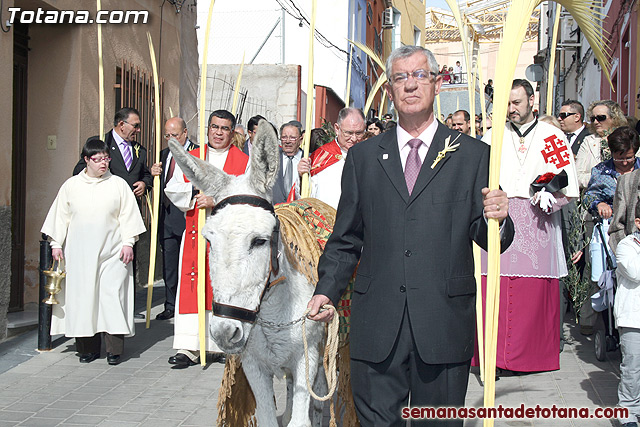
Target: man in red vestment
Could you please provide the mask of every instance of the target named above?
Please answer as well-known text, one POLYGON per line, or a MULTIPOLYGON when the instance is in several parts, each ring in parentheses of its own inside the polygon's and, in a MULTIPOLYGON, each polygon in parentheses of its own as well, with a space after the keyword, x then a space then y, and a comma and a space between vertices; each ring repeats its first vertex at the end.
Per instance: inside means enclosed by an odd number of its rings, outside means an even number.
MULTIPOLYGON (((181 247, 181 257, 177 298, 177 310, 175 314, 173 347, 178 350, 177 354, 169 358, 169 363, 178 368, 184 368, 199 363, 199 329, 197 303, 198 257, 197 243, 198 239, 198 209, 210 210, 215 204, 213 198, 198 192, 186 178, 177 164, 174 172, 165 189, 165 194, 176 207, 186 212, 186 227, 181 247)), ((235 117, 227 110, 215 110, 209 118, 206 161, 231 175, 242 175, 246 170, 249 157, 231 144, 232 134, 235 124, 235 117)), ((224 363, 224 356, 211 338, 207 336, 207 350, 214 353, 213 360, 224 363)), ((207 261, 205 306, 210 309, 212 305, 212 294, 207 261)), ((206 331, 212 313, 207 309, 206 322, 206 331)), ((201 147, 189 153, 199 157, 201 147)))
POLYGON ((348 150, 354 145, 362 141, 366 125, 364 114, 359 109, 347 107, 339 111, 337 123, 334 125, 336 133, 336 139, 320 147, 307 159, 302 159, 298 165, 298 171, 300 175, 310 171, 311 197, 315 197, 336 208, 340 197, 340 180, 348 150))

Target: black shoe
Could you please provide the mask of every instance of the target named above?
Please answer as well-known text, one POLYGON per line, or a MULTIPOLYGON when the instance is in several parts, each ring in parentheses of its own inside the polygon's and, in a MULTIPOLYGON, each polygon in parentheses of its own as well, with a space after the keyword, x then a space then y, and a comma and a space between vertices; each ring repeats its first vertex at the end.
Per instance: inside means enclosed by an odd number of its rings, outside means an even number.
POLYGON ((173 309, 165 309, 164 311, 160 313, 156 316, 156 320, 168 320, 174 318, 174 316, 175 314, 173 309))
POLYGON ((109 365, 118 365, 120 362, 121 355, 115 355, 111 353, 107 353, 107 361, 109 365))
POLYGON ((225 364, 226 362, 226 355, 223 353, 214 353, 212 359, 212 363, 216 363, 225 364))
POLYGON ((135 313, 134 316, 135 319, 145 319, 145 314, 141 313, 135 313))
POLYGON ((80 363, 89 363, 99 358, 100 354, 101 353, 86 353, 80 355, 79 360, 80 363))
POLYGON ((179 369, 188 368, 186 367, 192 366, 198 363, 192 360, 186 355, 181 353, 177 353, 177 354, 169 358, 168 363, 174 365, 174 368, 179 369))

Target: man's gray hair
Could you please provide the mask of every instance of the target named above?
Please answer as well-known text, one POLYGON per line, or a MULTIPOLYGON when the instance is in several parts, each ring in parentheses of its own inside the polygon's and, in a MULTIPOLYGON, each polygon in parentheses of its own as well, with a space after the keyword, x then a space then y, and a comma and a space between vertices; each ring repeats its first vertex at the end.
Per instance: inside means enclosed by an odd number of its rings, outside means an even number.
POLYGON ((392 51, 392 52, 387 59, 386 64, 386 74, 390 82, 393 73, 392 66, 395 61, 409 57, 417 53, 422 53, 427 60, 429 69, 425 71, 434 72, 437 76, 439 73, 439 66, 432 52, 429 50, 419 46, 405 45, 392 51))
POLYGON ((338 114, 337 124, 340 125, 349 115, 354 114, 360 117, 364 124, 366 121, 364 114, 361 109, 350 107, 346 107, 342 109, 341 109, 338 114))
POLYGON ((297 129, 300 137, 302 134, 302 127, 300 123, 292 120, 288 122, 281 125, 280 130, 280 134, 281 136, 284 129, 284 128, 289 127, 293 127, 297 129))

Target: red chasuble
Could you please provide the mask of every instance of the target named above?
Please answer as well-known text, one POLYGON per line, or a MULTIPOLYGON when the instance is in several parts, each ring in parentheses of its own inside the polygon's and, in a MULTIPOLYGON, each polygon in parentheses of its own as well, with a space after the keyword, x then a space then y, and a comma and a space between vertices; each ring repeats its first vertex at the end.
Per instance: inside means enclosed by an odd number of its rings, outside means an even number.
MULTIPOLYGON (((195 207, 186 213, 186 224, 182 258, 182 264, 180 280, 179 314, 184 314, 197 313, 198 253, 198 232, 199 228, 198 219, 198 209, 196 205, 195 207)), ((231 144, 223 169, 228 174, 237 176, 245 173, 249 157, 236 147, 231 144)), ((205 306, 207 310, 211 310, 212 304, 212 289, 210 281, 209 268, 209 243, 207 242, 205 281, 206 283, 205 306)), ((200 158, 200 149, 196 148, 189 153, 200 158)), ((189 182, 187 178, 185 176, 185 182, 189 182)))
POLYGON ((342 159, 343 155, 341 150, 336 140, 334 140, 316 149, 311 156, 311 169, 310 174, 313 176, 342 159))

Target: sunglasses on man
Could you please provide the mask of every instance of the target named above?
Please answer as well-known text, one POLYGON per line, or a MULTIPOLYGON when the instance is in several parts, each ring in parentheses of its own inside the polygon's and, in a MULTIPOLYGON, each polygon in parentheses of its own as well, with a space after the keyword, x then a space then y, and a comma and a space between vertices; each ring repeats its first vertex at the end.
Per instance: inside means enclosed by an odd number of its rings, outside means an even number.
POLYGON ((574 112, 562 112, 558 114, 559 119, 564 120, 568 117, 572 115, 578 114, 574 112))

